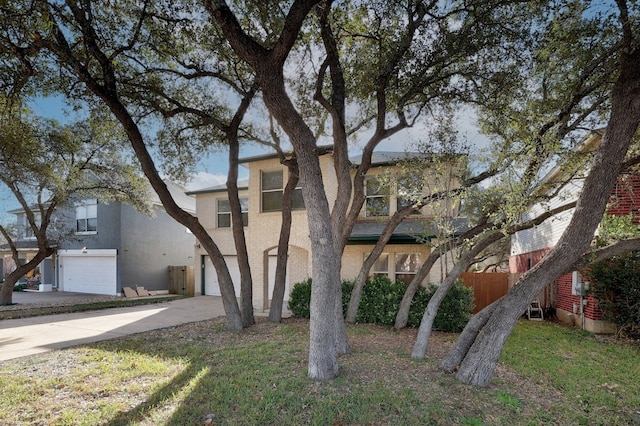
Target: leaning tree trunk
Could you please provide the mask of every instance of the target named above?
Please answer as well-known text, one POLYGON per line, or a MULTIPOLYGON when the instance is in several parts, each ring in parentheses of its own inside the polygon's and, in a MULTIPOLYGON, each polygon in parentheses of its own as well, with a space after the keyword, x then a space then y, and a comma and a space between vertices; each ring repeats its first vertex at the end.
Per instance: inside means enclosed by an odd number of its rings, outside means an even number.
POLYGON ((195 217, 178 206, 172 197, 158 171, 145 143, 144 138, 138 125, 120 98, 113 58, 103 52, 97 45, 91 23, 80 8, 72 8, 75 20, 88 37, 86 43, 92 47, 88 53, 96 67, 86 67, 77 58, 69 47, 63 31, 58 27, 52 27, 56 43, 49 44, 47 48, 62 62, 69 66, 69 71, 75 73, 79 81, 84 84, 94 94, 103 101, 121 125, 128 138, 144 174, 159 198, 166 212, 176 221, 190 229, 209 255, 218 275, 228 330, 239 330, 243 328, 242 320, 230 274, 221 252, 209 234, 195 217))
POLYGON ((345 320, 349 323, 355 323, 359 306, 361 300, 363 288, 371 268, 386 246, 398 224, 404 220, 412 209, 405 209, 404 211, 395 213, 387 223, 383 232, 379 237, 373 250, 365 260, 355 281, 351 294, 345 320))
POLYGON ((166 212, 177 221, 191 230, 209 255, 217 274, 222 296, 223 306, 225 311, 228 329, 238 331, 243 328, 242 318, 236 297, 232 279, 222 254, 212 238, 200 223, 198 219, 185 211, 177 205, 155 167, 155 164, 147 148, 142 135, 137 125, 125 107, 114 93, 110 91, 106 91, 92 81, 89 85, 104 101, 122 125, 126 133, 143 171, 159 198, 166 212))
POLYGON ((570 270, 571 265, 575 263, 589 246, 593 235, 600 221, 628 148, 637 131, 640 120, 640 48, 623 55, 623 68, 613 91, 611 114, 607 128, 601 144, 595 156, 593 165, 582 190, 572 219, 557 245, 545 258, 526 274, 510 292, 496 303, 495 310, 482 329, 476 334, 474 342, 464 356, 458 370, 457 378, 465 383, 477 386, 487 386, 492 375, 507 338, 510 334, 519 318, 536 294, 549 283, 570 270))
POLYGON ((493 302, 482 310, 474 315, 456 340, 446 357, 441 361, 440 368, 442 370, 449 373, 453 373, 458 367, 465 355, 472 345, 475 338, 478 333, 486 323, 494 311, 497 302, 493 302))
POLYGON ((423 316, 412 352, 412 358, 417 359, 423 359, 426 355, 429 339, 434 321, 441 303, 444 298, 456 281, 459 275, 467 268, 459 262, 449 273, 443 282, 439 285, 437 290, 432 296, 428 303, 423 316))
POLYGON ((20 273, 16 270, 6 276, 4 281, 1 286, 0 293, 0 305, 4 306, 13 304, 12 299, 13 290, 15 286, 18 281, 25 273, 20 273))
POLYGON ((0 305, 9 305, 13 304, 12 298, 14 287, 21 277, 31 270, 37 267, 44 259, 52 254, 54 250, 45 248, 43 252, 38 252, 30 261, 23 265, 18 263, 16 269, 7 276, 1 286, 0 293, 0 305))
POLYGON ((398 330, 405 328, 408 322, 411 304, 416 293, 421 284, 428 275, 431 269, 441 254, 439 250, 434 250, 421 266, 420 268, 406 289, 397 314, 395 321, 394 328, 398 330))
POLYGON ((503 234, 499 232, 495 232, 475 244, 459 258, 452 270, 448 272, 446 278, 440 285, 429 301, 421 322, 418 334, 412 352, 412 357, 416 359, 423 359, 426 354, 429 339, 433 324, 441 303, 462 272, 466 270, 475 257, 482 251, 496 241, 502 238, 503 234))
POLYGON ((283 192, 282 207, 282 221, 278 246, 274 287, 271 302, 269 306, 269 320, 272 322, 281 322, 286 284, 288 249, 290 237, 292 220, 292 200, 294 192, 299 180, 297 162, 293 159, 286 162, 288 170, 288 180, 283 192))

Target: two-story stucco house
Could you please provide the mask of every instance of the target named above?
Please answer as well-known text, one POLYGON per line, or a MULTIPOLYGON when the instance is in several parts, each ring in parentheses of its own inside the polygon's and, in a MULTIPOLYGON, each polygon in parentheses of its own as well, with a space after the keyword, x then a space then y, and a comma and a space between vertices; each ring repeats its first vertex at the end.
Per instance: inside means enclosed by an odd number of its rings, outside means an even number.
MULTIPOLYGON (((192 265, 195 237, 166 213, 155 193, 149 191, 154 213, 149 216, 122 202, 104 203, 94 198, 79 199, 57 209, 55 215, 55 223, 50 226, 65 230, 66 237, 61 240, 54 255, 44 260, 36 270, 41 288, 45 290, 55 289, 63 291, 111 295, 121 295, 123 287, 141 286, 148 290, 164 292, 169 288, 168 265, 192 265)), ((24 210, 19 209, 9 212, 16 215, 19 228, 27 230, 16 243, 20 256, 25 262, 32 258, 37 248, 35 239, 26 223, 24 210)), ((185 194, 182 188, 167 182, 167 186, 178 204, 187 211, 195 213, 195 199, 185 194)), ((4 244, 0 249, 0 255, 4 255, 6 268, 11 262, 8 246, 4 244)))
MULTIPOLYGON (((248 168, 249 176, 238 184, 245 223, 245 233, 253 282, 254 308, 268 309, 274 283, 277 247, 281 225, 281 197, 287 178, 287 171, 275 154, 242 159, 241 164, 248 168)), ((408 201, 398 194, 401 183, 388 180, 389 173, 393 174, 399 161, 412 154, 402 153, 376 153, 366 181, 366 202, 343 255, 341 275, 343 279, 355 279, 365 258, 372 250, 388 218, 408 201)), ((399 279, 410 280, 422 262, 430 254, 430 247, 423 240, 436 237, 426 207, 420 214, 414 215, 397 227, 393 236, 371 271, 372 274, 389 276, 393 280, 399 279)), ((240 279, 231 227, 230 212, 226 187, 222 185, 187 193, 196 196, 196 215, 220 248, 230 270, 238 297, 240 279)), ((286 301, 292 285, 312 276, 311 247, 306 214, 300 188, 294 198, 285 297, 286 301)), ((209 295, 219 295, 220 291, 215 270, 205 251, 196 246, 196 291, 209 295)), ((331 147, 323 147, 319 156, 325 189, 330 205, 336 200, 337 184, 331 147)), ((440 282, 444 268, 437 268, 425 282, 440 282)), ((450 208, 448 214, 455 215, 456 206, 450 208)), ((467 221, 455 220, 457 227, 467 221)), ((353 164, 357 164, 358 159, 352 159, 353 164)))

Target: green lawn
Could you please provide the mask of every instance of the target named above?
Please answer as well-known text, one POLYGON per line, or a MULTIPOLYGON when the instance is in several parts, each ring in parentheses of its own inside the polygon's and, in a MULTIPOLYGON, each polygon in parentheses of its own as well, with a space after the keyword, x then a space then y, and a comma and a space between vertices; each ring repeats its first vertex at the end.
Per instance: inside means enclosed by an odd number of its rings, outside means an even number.
POLYGON ((360 325, 348 327, 353 353, 340 359, 341 376, 330 383, 315 383, 306 378, 308 323, 297 319, 278 325, 263 322, 240 333, 227 332, 219 319, 104 342, 0 363, 0 424, 23 425, 296 425, 301 424, 324 425, 370 424, 374 425, 429 424, 491 425, 586 424, 640 424, 640 390, 637 346, 599 341, 593 336, 546 323, 520 323, 508 344, 492 384, 487 389, 476 389, 460 384, 453 376, 442 374, 437 368, 438 361, 455 339, 454 334, 434 333, 429 360, 419 362, 409 358, 416 330, 396 332, 376 326, 360 325))

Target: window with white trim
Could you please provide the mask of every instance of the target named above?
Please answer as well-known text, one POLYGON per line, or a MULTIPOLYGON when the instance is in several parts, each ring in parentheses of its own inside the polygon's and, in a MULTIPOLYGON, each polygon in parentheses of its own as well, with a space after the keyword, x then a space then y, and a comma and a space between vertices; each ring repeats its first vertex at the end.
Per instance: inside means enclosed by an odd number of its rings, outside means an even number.
MULTIPOLYGON (((378 277, 382 276, 387 277, 389 276, 389 253, 381 253, 378 258, 372 266, 370 273, 371 276, 378 277)), ((369 255, 369 253, 365 254, 365 260, 369 255)))
MULTIPOLYGON (((218 228, 230 228, 232 219, 231 218, 231 209, 229 200, 223 199, 217 199, 217 224, 218 228)), ((248 226, 248 209, 249 205, 248 198, 244 197, 239 199, 241 207, 243 226, 248 226)))
POLYGON ((389 185, 380 179, 373 177, 366 179, 365 186, 365 217, 372 217, 389 216, 389 185))
POLYGON ((395 254, 395 281, 402 281, 406 283, 410 283, 415 276, 418 270, 420 263, 420 253, 407 253, 403 254, 397 253, 399 254, 395 254))
MULTIPOLYGON (((34 232, 28 220, 26 213, 18 214, 18 226, 21 231, 22 229, 22 237, 26 239, 35 239, 34 232)), ((35 223, 38 228, 41 226, 41 217, 40 213, 34 213, 34 217, 35 223)))
POLYGON ((88 199, 75 203, 76 215, 76 234, 93 234, 97 233, 97 199, 88 199))
MULTIPOLYGON (((274 212, 282 210, 282 203, 284 187, 283 170, 275 171, 261 172, 261 212, 274 212)), ((297 186, 292 196, 292 210, 300 210, 305 208, 303 199, 301 186, 297 186)))
MULTIPOLYGON (((396 193, 397 197, 397 211, 407 207, 415 205, 422 199, 422 176, 416 175, 411 176, 405 176, 397 180, 397 189, 396 193)), ((420 210, 412 214, 421 214, 420 210)))

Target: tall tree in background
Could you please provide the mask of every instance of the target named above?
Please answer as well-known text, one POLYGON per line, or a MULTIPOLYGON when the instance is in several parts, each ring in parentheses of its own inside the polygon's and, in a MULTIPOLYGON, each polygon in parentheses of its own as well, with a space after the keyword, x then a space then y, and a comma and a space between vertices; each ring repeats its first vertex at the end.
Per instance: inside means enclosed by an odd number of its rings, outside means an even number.
POLYGON ((116 127, 107 125, 111 122, 104 117, 92 118, 81 123, 65 126, 6 107, 0 118, 0 181, 15 198, 26 216, 28 233, 36 239, 37 251, 34 257, 24 264, 19 263, 17 241, 24 236, 26 229, 17 229, 15 234, 6 226, 0 225, 0 232, 7 241, 16 269, 7 276, 0 291, 0 305, 11 304, 14 286, 22 276, 39 265, 44 259, 54 253, 57 244, 70 236, 72 230, 59 228, 64 221, 59 210, 74 199, 81 197, 96 197, 104 201, 115 200, 126 202, 140 210, 150 212, 146 184, 127 160, 131 157, 121 148, 116 127))
MULTIPOLYGON (((57 91, 79 103, 102 102, 121 125, 146 177, 169 215, 192 231, 209 255, 217 271, 228 327, 232 330, 242 330, 243 321, 228 268, 218 247, 198 220, 176 204, 159 173, 150 151, 154 141, 145 136, 144 130, 157 123, 147 121, 151 109, 142 83, 158 82, 157 77, 146 72, 144 59, 150 59, 156 65, 162 65, 147 44, 155 31, 172 34, 175 26, 185 20, 179 17, 186 12, 182 5, 158 4, 158 9, 152 9, 150 3, 136 4, 124 1, 114 6, 117 10, 106 7, 93 7, 92 2, 77 2, 69 1, 64 4, 43 1, 29 2, 16 1, 2 4, 2 44, 1 49, 3 70, 15 80, 14 87, 25 80, 40 81, 40 90, 57 91)), ((198 146, 182 147, 176 145, 176 152, 186 155, 198 146)), ((180 28, 185 36, 193 35, 188 28, 180 28)), ((149 84, 146 89, 152 93, 153 85, 149 84)))

